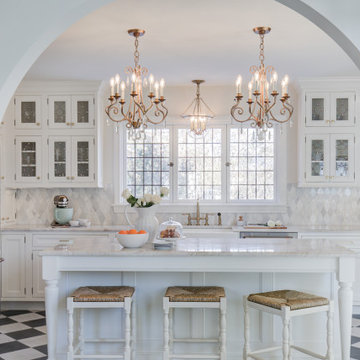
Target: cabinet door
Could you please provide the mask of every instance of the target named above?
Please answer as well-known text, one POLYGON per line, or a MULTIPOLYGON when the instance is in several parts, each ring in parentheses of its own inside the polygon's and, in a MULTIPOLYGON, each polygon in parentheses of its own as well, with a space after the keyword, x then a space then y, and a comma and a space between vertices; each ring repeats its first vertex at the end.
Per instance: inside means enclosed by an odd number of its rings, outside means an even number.
POLYGON ((72 123, 75 128, 93 128, 95 125, 95 110, 94 97, 90 95, 83 95, 81 96, 72 96, 72 123))
POLYGON ((15 138, 16 150, 16 181, 27 182, 40 182, 41 178, 41 154, 42 150, 41 137, 39 136, 30 137, 22 136, 18 136, 15 138))
POLYGON ((16 190, 2 188, 1 191, 1 224, 10 224, 15 222, 16 203, 15 194, 16 190))
POLYGON ((49 96, 48 101, 49 107, 48 112, 49 110, 49 128, 70 128, 71 124, 71 96, 49 96))
POLYGON ((346 92, 342 93, 335 93, 331 94, 331 120, 330 122, 331 126, 353 126, 355 122, 355 94, 350 92, 346 92))
POLYGON ((34 129, 41 128, 42 119, 41 115, 42 105, 41 96, 16 96, 15 99, 15 124, 16 128, 25 129, 34 129))
POLYGON ((311 182, 329 182, 329 135, 308 135, 305 137, 306 145, 306 157, 305 161, 306 175, 306 181, 311 182))
POLYGON ((354 135, 352 134, 338 135, 331 135, 330 156, 331 154, 330 165, 330 180, 333 182, 354 182, 354 135))
POLYGON ((72 180, 76 182, 95 182, 95 171, 94 173, 95 165, 94 136, 80 136, 78 137, 72 137, 72 180))
POLYGON ((306 93, 306 100, 305 105, 306 126, 329 126, 330 122, 329 99, 329 93, 306 93))
POLYGON ((26 294, 25 286, 26 282, 25 259, 25 237, 22 233, 21 235, 2 235, 2 256, 5 260, 2 264, 2 297, 7 298, 23 298, 26 294))
POLYGON ((60 137, 50 136, 49 139, 49 180, 53 182, 69 182, 71 179, 71 137, 60 137))
POLYGON ((33 278, 32 287, 32 296, 36 298, 44 298, 45 296, 45 283, 42 278, 42 258, 39 254, 43 249, 38 249, 38 250, 32 252, 32 280, 33 278))

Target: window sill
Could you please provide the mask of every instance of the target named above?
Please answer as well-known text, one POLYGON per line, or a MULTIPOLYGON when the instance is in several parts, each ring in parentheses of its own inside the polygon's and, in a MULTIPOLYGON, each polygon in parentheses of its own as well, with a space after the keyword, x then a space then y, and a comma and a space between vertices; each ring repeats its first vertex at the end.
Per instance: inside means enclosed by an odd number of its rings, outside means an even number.
MULTIPOLYGON (((248 214, 271 213, 287 213, 287 207, 285 204, 263 203, 254 204, 228 203, 212 203, 214 204, 206 203, 200 203, 200 209, 201 213, 215 213, 219 212, 224 213, 241 213, 248 214)), ((157 213, 192 213, 196 211, 196 200, 192 203, 165 203, 161 204, 158 208, 157 213)), ((126 204, 114 204, 113 207, 114 213, 123 213, 125 210, 126 204)), ((129 209, 130 212, 134 212, 135 210, 129 209)))

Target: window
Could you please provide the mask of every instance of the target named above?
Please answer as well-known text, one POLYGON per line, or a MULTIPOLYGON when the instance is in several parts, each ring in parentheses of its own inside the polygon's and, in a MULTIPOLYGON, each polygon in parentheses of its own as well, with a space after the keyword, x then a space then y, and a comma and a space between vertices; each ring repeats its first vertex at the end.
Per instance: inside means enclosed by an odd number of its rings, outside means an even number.
POLYGON ((270 128, 263 140, 258 140, 255 129, 248 129, 230 128, 230 187, 230 200, 274 200, 274 130, 270 128))
POLYGON ((189 132, 187 127, 173 124, 168 124, 166 128, 153 127, 146 130, 146 139, 139 141, 128 140, 124 133, 125 144, 122 146, 127 155, 122 161, 126 160, 126 172, 121 172, 122 165, 120 165, 120 176, 124 175, 119 195, 126 186, 137 197, 142 197, 144 193, 159 193, 161 186, 166 186, 170 188, 169 202, 176 204, 193 204, 196 199, 212 202, 223 203, 227 202, 230 210, 232 206, 269 205, 277 207, 274 211, 278 209, 282 210, 286 200, 286 136, 278 135, 277 130, 273 128, 268 130, 264 139, 259 140, 256 133, 256 129, 236 127, 230 124, 222 125, 216 125, 208 129, 205 136, 194 136, 189 132))
POLYGON ((126 183, 132 194, 138 197, 142 197, 144 193, 160 193, 160 187, 165 186, 169 187, 169 164, 170 160, 169 129, 145 129, 146 136, 144 140, 135 142, 128 138, 127 145, 126 149, 127 153, 127 178, 126 183))
POLYGON ((197 199, 204 200, 221 200, 222 196, 221 191, 222 180, 221 182, 222 148, 222 128, 213 128, 207 130, 205 136, 195 136, 186 129, 177 129, 178 141, 177 140, 178 153, 178 164, 177 179, 178 183, 177 190, 177 198, 180 200, 193 200, 197 199))

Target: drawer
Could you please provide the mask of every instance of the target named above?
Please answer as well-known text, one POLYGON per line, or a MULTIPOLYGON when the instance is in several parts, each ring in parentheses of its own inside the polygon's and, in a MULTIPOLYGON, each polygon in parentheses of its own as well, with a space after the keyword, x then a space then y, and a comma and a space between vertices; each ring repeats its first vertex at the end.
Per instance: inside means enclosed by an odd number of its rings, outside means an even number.
POLYGON ((106 234, 81 234, 67 233, 62 234, 49 234, 33 235, 32 240, 32 248, 49 248, 63 243, 67 241, 81 238, 82 239, 91 238, 108 239, 110 235, 106 234))

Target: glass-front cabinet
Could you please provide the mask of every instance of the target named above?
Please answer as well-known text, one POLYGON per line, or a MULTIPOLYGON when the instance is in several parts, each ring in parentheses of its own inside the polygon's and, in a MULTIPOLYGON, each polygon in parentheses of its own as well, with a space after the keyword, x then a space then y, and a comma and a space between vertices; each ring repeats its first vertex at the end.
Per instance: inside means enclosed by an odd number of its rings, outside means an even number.
POLYGON ((41 128, 42 122, 42 96, 17 96, 14 98, 15 108, 15 127, 18 129, 37 129, 41 128))
POLYGON ((72 123, 71 120, 71 96, 48 96, 48 107, 49 115, 48 113, 49 123, 49 128, 65 128, 70 127, 72 123))
POLYGON ((354 166, 355 162, 354 153, 354 134, 322 134, 318 135, 312 134, 305 137, 306 150, 305 167, 305 180, 308 182, 318 183, 329 182, 354 182, 354 166))
POLYGON ((22 182, 41 182, 41 160, 42 144, 42 140, 41 136, 18 136, 15 137, 16 155, 16 174, 15 180, 22 182))
POLYGON ((90 136, 73 136, 72 139, 72 180, 78 182, 93 182, 95 179, 95 156, 94 137, 90 136))
POLYGON ((51 136, 49 139, 49 180, 53 182, 69 182, 71 179, 71 140, 69 137, 65 137, 51 136))
POLYGON ((95 113, 94 109, 95 105, 94 97, 90 95, 79 95, 77 96, 72 96, 72 122, 76 128, 91 128, 95 127, 95 113))
POLYGON ((322 92, 308 92, 305 96, 305 122, 306 126, 315 126, 313 127, 322 126, 354 126, 355 120, 355 93, 351 92, 336 92, 332 93, 322 92))

